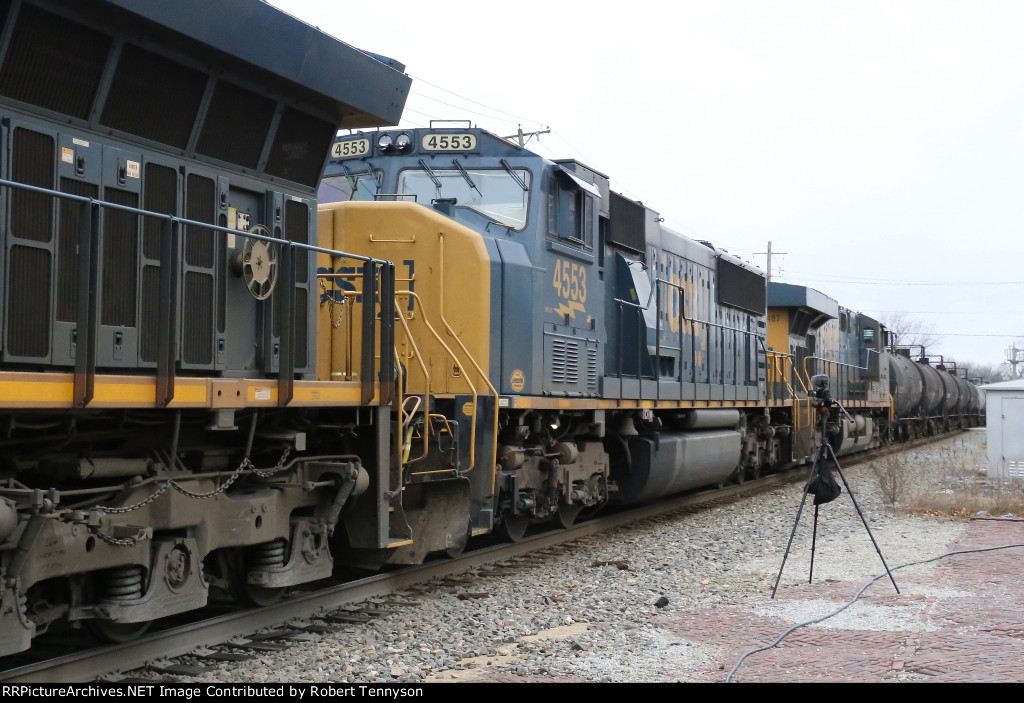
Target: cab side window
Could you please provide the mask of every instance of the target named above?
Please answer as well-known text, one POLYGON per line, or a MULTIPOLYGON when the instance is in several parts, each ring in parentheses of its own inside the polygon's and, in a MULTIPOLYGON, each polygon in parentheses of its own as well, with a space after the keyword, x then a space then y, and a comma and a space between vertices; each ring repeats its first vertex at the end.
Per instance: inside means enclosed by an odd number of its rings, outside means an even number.
POLYGON ((593 232, 595 203, 593 197, 583 191, 568 179, 552 175, 548 180, 547 201, 548 234, 566 242, 591 249, 593 245, 593 232))

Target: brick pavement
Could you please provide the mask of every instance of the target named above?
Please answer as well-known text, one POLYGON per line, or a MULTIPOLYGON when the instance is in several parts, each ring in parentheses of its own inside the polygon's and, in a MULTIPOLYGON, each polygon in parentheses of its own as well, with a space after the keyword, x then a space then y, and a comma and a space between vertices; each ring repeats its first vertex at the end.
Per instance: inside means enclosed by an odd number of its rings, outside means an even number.
MULTIPOLYGON (((672 671, 668 656, 658 681, 725 682, 745 683, 1024 682, 1024 546, 952 556, 936 561, 933 569, 915 574, 898 570, 892 573, 902 592, 896 593, 886 575, 874 583, 839 617, 828 618, 818 625, 795 629, 775 647, 744 656, 773 642, 798 622, 819 618, 849 603, 866 583, 825 578, 780 589, 774 600, 747 598, 700 609, 674 611, 652 618, 652 622, 688 642, 711 645, 716 654, 709 667, 672 671), (794 617, 804 608, 807 614, 790 620, 772 612, 794 617)), ((1007 520, 972 520, 948 552, 953 552, 1024 543, 1024 522, 1007 520)), ((457 680, 514 683, 586 682, 576 677, 521 676, 487 666, 481 660, 479 668, 457 674, 457 680)))
MULTIPOLYGON (((938 561, 932 573, 908 576, 893 573, 903 593, 897 595, 886 577, 874 583, 856 601, 862 610, 895 614, 892 619, 882 619, 884 629, 837 629, 827 620, 817 626, 799 628, 786 636, 778 646, 746 657, 731 676, 732 682, 1024 682, 1024 547, 952 556, 938 561)), ((718 646, 717 670, 680 672, 680 679, 722 683, 745 654, 773 642, 796 622, 764 614, 765 609, 755 607, 747 600, 701 610, 679 611, 656 619, 657 623, 682 639, 718 646)), ((1024 543, 1024 522, 1017 521, 973 520, 949 552, 1024 543)), ((826 580, 780 590, 775 599, 779 607, 812 601, 847 603, 865 584, 826 580)), ((821 615, 809 614, 807 620, 821 615)))

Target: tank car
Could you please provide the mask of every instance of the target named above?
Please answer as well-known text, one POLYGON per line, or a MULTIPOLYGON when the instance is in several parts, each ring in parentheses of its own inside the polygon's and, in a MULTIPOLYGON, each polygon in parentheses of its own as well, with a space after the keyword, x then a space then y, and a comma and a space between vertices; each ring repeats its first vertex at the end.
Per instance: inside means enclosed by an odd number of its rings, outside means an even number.
MULTIPOLYGON (((392 319, 369 314, 359 377, 317 381, 315 196, 324 163, 339 126, 372 126, 397 122, 410 81, 396 64, 358 51, 256 0, 156 3, 140 0, 39 1, 0 4, 0 137, 4 145, 0 210, 2 313, 0 317, 0 444, 0 562, 4 576, 0 592, 0 655, 25 650, 35 636, 60 623, 84 625, 107 639, 122 640, 138 635, 153 619, 203 606, 216 588, 252 604, 270 601, 292 585, 331 575, 329 540, 357 495, 383 495, 388 477, 390 364, 374 366, 392 319)), ((361 274, 390 286, 390 263, 368 257, 357 261, 361 274)), ((376 545, 385 537, 364 521, 349 539, 376 545)))
POLYGON ((922 347, 917 357, 911 357, 915 347, 899 347, 891 344, 886 354, 892 371, 891 391, 894 406, 893 433, 897 440, 922 437, 982 425, 984 420, 979 390, 976 384, 968 381, 953 362, 948 363, 940 356, 929 356, 922 347))

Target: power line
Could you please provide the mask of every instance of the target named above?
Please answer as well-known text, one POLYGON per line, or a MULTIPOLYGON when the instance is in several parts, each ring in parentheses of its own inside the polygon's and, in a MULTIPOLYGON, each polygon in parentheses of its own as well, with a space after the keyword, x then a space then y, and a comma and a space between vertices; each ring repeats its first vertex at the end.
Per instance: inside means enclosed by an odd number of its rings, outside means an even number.
POLYGON ((949 310, 945 311, 917 311, 895 310, 883 310, 866 308, 858 311, 865 313, 875 313, 879 314, 890 313, 894 314, 898 313, 903 314, 930 314, 953 315, 983 315, 987 314, 996 315, 1024 315, 1024 310, 1008 311, 994 311, 990 310, 970 311, 953 311, 949 310))
POLYGON ((445 105, 467 113, 483 117, 505 123, 514 124, 518 124, 514 121, 479 112, 451 103, 420 93, 414 93, 413 94, 419 97, 445 105))
POLYGON ((518 116, 508 112, 488 105, 461 95, 418 77, 408 74, 414 80, 425 84, 466 101, 508 116, 513 118, 517 122, 528 122, 543 126, 542 122, 518 116))
MULTIPOLYGON (((768 243, 766 252, 756 252, 754 256, 763 255, 767 255, 767 281, 771 283, 772 277, 772 259, 773 253, 771 240, 768 243)), ((774 252, 778 255, 786 255, 786 252, 774 252)))
MULTIPOLYGON (((792 282, 799 285, 807 282, 846 283, 861 285, 889 285, 912 286, 981 286, 1004 285, 1024 285, 1024 280, 1012 281, 912 281, 885 279, 869 279, 812 277, 792 282)), ((796 274, 800 272, 790 272, 796 274)))
POLYGON ((1024 336, 1020 334, 978 334, 956 333, 941 333, 928 331, 924 334, 935 336, 948 337, 988 337, 1011 338, 1024 336))

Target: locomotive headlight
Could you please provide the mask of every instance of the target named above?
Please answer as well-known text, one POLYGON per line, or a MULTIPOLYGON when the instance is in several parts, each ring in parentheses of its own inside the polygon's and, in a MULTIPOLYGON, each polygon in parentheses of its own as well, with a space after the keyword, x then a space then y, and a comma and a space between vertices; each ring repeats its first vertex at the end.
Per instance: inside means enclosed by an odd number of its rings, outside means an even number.
POLYGON ((395 141, 395 145, 397 149, 403 151, 409 148, 411 144, 411 138, 409 134, 404 133, 397 136, 395 141))
POLYGON ((378 148, 382 151, 386 151, 393 145, 393 140, 391 136, 387 134, 379 136, 377 143, 378 148))

